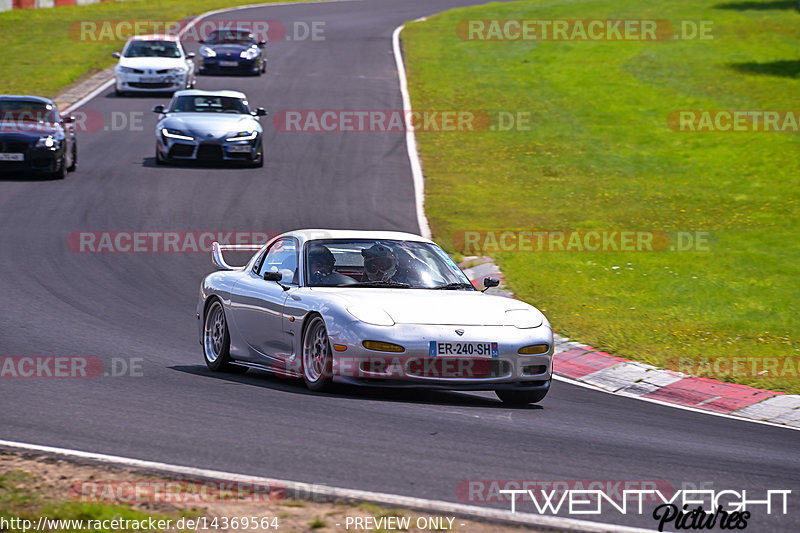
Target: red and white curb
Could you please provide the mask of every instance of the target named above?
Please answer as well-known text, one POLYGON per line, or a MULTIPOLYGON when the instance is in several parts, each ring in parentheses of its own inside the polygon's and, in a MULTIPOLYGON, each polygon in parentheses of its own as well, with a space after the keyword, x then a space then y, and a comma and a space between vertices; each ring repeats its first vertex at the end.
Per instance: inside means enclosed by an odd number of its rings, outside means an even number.
MULTIPOLYGON (((595 348, 556 334, 554 338, 554 372, 557 377, 612 393, 717 414, 727 415, 800 429, 800 396, 697 377, 614 356, 595 348)), ((489 258, 467 257, 462 264, 471 265, 463 270, 476 287, 481 287, 483 278, 492 277, 503 279, 501 270, 489 258)), ((509 297, 514 297, 501 283, 501 287, 489 289, 488 292, 509 297)))

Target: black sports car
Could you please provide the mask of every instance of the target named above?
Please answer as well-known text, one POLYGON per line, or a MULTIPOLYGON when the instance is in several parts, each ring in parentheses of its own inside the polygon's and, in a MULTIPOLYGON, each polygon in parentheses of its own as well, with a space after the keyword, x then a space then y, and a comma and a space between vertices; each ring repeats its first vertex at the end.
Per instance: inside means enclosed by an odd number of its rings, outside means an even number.
POLYGON ((261 48, 267 43, 263 40, 256 41, 254 36, 249 30, 241 29, 220 29, 212 32, 206 40, 199 41, 202 45, 200 51, 202 61, 199 67, 199 73, 244 73, 259 75, 266 71, 266 58, 261 48))
POLYGON ((0 173, 29 172, 43 173, 52 178, 63 179, 69 171, 74 171, 77 166, 77 148, 74 116, 61 116, 55 103, 49 99, 35 96, 0 95, 0 173))

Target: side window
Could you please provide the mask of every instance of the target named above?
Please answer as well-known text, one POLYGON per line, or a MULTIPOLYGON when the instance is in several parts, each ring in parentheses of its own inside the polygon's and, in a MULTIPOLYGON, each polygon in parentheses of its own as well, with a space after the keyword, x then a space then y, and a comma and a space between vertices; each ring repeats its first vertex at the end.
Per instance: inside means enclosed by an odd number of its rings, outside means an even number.
POLYGON ((296 242, 292 239, 282 239, 275 242, 266 253, 258 270, 258 276, 263 277, 264 273, 269 271, 282 273, 282 283, 289 284, 297 284, 297 247, 296 242))

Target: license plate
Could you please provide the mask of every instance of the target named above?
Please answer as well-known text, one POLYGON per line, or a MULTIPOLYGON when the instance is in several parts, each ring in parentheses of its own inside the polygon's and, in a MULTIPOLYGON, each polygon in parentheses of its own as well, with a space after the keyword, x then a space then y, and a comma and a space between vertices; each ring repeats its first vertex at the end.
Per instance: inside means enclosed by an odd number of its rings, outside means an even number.
POLYGON ((236 61, 219 61, 219 66, 226 67, 238 67, 239 63, 236 61))
POLYGON ((24 161, 24 153, 0 153, 0 161, 24 161))
POLYGON ((158 83, 162 82, 162 79, 157 77, 141 77, 140 80, 141 83, 158 83))
POLYGON ((465 356, 488 357, 497 358, 499 355, 498 343, 494 342, 444 342, 430 341, 429 354, 431 357, 440 356, 465 356))
POLYGON ((250 146, 248 145, 234 145, 228 147, 228 151, 234 153, 245 153, 250 151, 250 146))

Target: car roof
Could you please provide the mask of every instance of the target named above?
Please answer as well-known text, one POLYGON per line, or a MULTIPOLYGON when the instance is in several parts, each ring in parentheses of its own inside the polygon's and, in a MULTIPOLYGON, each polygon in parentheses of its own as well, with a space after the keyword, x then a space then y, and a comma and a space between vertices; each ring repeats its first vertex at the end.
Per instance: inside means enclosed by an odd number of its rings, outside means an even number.
POLYGON ((149 34, 147 35, 135 35, 129 38, 128 41, 170 41, 177 42, 181 39, 174 35, 164 34, 149 34))
POLYGON ((26 95, 0 95, 0 100, 7 100, 22 101, 31 100, 52 105, 56 105, 53 101, 47 98, 38 96, 26 95))
POLYGON ((174 96, 217 96, 247 99, 246 95, 242 92, 231 90, 224 90, 212 91, 192 89, 175 91, 174 96))
POLYGON ((281 235, 278 237, 286 237, 288 236, 297 238, 301 245, 308 241, 319 240, 337 239, 370 240, 393 240, 431 243, 434 242, 418 235, 409 233, 392 231, 341 230, 321 229, 302 229, 288 232, 281 235))

